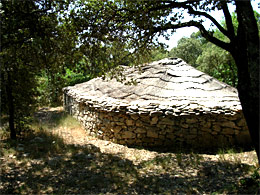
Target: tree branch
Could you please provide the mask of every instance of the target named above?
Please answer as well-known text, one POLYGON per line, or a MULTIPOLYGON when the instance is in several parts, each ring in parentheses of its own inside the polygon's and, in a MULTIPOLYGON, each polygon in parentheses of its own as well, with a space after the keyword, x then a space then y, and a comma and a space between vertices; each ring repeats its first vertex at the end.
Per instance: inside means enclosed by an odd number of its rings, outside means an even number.
MULTIPOLYGON (((170 9, 179 8, 187 9, 188 13, 192 14, 196 16, 203 16, 211 21, 220 31, 221 32, 225 35, 229 37, 232 35, 218 23, 216 19, 210 15, 208 13, 194 10, 194 9, 191 4, 196 2, 194 1, 177 2, 167 1, 163 1, 164 3, 168 3, 163 5, 155 7, 149 9, 149 11, 156 11, 162 9, 167 9, 172 8, 170 9)), ((222 10, 225 11, 224 14, 226 13, 226 14, 230 12, 228 11, 227 7, 226 8, 227 10, 222 10)), ((224 4, 227 6, 226 3, 224 4)))
POLYGON ((221 2, 221 6, 224 14, 227 27, 228 34, 227 36, 231 39, 233 39, 235 36, 234 28, 232 20, 232 18, 228 9, 227 3, 225 2, 221 2))
POLYGON ((155 33, 172 29, 172 30, 181 28, 185 27, 189 27, 193 26, 198 28, 200 31, 202 36, 212 43, 228 51, 231 51, 230 44, 222 41, 213 36, 210 32, 208 32, 205 28, 200 22, 196 21, 190 21, 188 22, 176 24, 173 24, 169 22, 163 26, 161 26, 153 28, 152 34, 153 33, 155 33))
POLYGON ((188 9, 190 14, 193 14, 199 16, 203 16, 212 21, 220 31, 220 33, 221 31, 224 35, 229 36, 229 33, 217 22, 215 18, 214 18, 210 15, 208 13, 199 11, 195 11, 192 7, 188 6, 190 7, 188 9))

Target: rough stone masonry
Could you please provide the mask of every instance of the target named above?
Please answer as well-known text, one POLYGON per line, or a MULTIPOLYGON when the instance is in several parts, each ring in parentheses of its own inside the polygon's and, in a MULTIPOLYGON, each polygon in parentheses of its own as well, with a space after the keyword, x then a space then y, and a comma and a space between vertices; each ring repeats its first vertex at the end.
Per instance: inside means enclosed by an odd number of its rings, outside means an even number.
POLYGON ((236 89, 211 77, 204 73, 197 70, 180 59, 176 58, 168 58, 148 64, 141 65, 139 68, 124 67, 125 82, 119 82, 115 79, 109 80, 104 80, 100 77, 87 82, 64 88, 64 106, 65 110, 78 119, 84 126, 89 134, 105 140, 109 140, 116 143, 132 146, 186 146, 201 149, 205 149, 234 146, 248 146, 251 142, 247 126, 243 115, 242 110, 236 89), (135 84, 127 85, 130 81, 134 81, 135 84))

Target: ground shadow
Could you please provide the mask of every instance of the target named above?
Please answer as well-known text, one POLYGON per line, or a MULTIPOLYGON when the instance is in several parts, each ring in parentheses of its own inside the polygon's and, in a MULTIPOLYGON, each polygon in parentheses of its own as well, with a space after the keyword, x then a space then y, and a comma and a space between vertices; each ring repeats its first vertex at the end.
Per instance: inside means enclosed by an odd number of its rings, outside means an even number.
POLYGON ((176 145, 162 146, 156 146, 152 147, 148 146, 129 146, 127 147, 138 149, 144 149, 146 150, 153 151, 161 153, 168 153, 166 152, 175 153, 181 153, 188 154, 192 153, 201 154, 206 154, 215 155, 219 153, 219 152, 223 153, 227 152, 231 150, 235 153, 238 153, 250 151, 254 150, 253 146, 248 146, 250 145, 244 146, 233 145, 229 147, 220 147, 208 148, 204 148, 194 147, 190 145, 180 144, 174 144, 176 145))
POLYGON ((51 110, 47 107, 42 107, 44 108, 40 108, 34 115, 34 118, 37 122, 42 123, 43 123, 48 126, 58 126, 64 117, 67 115, 62 108, 63 107, 58 107, 58 109, 55 109, 51 110))
POLYGON ((151 161, 142 163, 139 168, 145 167, 147 163, 151 163, 155 166, 161 167, 161 169, 165 168, 165 171, 161 171, 153 172, 152 174, 147 171, 147 174, 139 175, 138 183, 134 183, 131 185, 131 189, 138 189, 138 194, 148 194, 152 193, 161 194, 163 193, 174 194, 178 193, 191 194, 259 194, 260 180, 259 173, 256 180, 244 174, 249 170, 255 167, 244 164, 239 164, 228 162, 217 162, 206 160, 199 162, 192 162, 189 155, 184 155, 179 157, 177 165, 173 162, 177 159, 171 158, 154 159, 151 161))
POLYGON ((49 193, 66 194, 96 194, 100 193, 131 194, 140 194, 167 193, 171 194, 178 193, 192 194, 213 193, 256 193, 257 185, 255 181, 244 186, 240 184, 244 174, 253 167, 245 164, 237 164, 229 162, 218 162, 199 159, 198 157, 182 154, 168 154, 162 157, 157 157, 148 161, 144 161, 135 166, 133 162, 118 156, 100 152, 99 148, 91 144, 87 144, 82 146, 76 145, 66 145, 63 140, 57 137, 48 135, 42 136, 44 143, 39 142, 37 143, 28 141, 28 143, 23 142, 16 145, 14 154, 10 155, 8 159, 1 159, 2 176, 1 177, 1 194, 12 194, 16 193, 27 194, 49 193), (23 144, 24 150, 19 149, 19 145, 23 144))
MULTIPOLYGON (((66 145, 63 140, 55 136, 49 134, 45 135, 42 134, 31 140, 25 140, 19 143, 11 143, 8 147, 14 150, 11 154, 1 158, 1 167, 2 171, 1 182, 1 186, 0 190, 1 194, 16 194, 14 193, 36 194, 40 193, 77 194, 104 193, 109 192, 123 192, 127 186, 128 180, 137 174, 136 170, 132 162, 114 155, 103 153, 102 154, 98 148, 91 144, 87 144, 83 146, 75 145, 66 145)), ((7 144, 8 140, 2 140, 7 144)))
MULTIPOLYGON (((191 194, 231 193, 240 194, 256 194, 259 187, 260 178, 256 178, 251 181, 247 174, 250 169, 254 169, 256 167, 243 164, 226 161, 220 162, 201 158, 199 154, 180 152, 168 152, 160 151, 163 155, 137 164, 116 154, 102 153, 99 148, 92 144, 74 145, 76 144, 66 144, 64 140, 58 135, 53 134, 46 131, 42 131, 35 135, 31 135, 24 139, 16 141, 12 141, 7 139, 1 141, 2 150, 1 154, 1 177, 0 194, 92 194, 103 194, 107 193, 118 194, 174 194, 178 193, 191 194)), ((57 116, 53 123, 61 120, 64 114, 61 112, 53 111, 54 118, 57 116)), ((43 110, 42 117, 46 115, 43 110)), ((52 119, 45 118, 47 121, 52 119)))

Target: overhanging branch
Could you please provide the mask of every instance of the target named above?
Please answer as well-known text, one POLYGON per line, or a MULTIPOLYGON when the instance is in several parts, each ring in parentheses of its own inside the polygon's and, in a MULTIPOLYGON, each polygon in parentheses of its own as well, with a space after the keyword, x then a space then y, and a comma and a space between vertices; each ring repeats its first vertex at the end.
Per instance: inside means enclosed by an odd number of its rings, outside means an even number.
POLYGON ((173 30, 185 27, 197 27, 200 31, 202 36, 209 41, 214 44, 228 51, 230 51, 230 44, 222 41, 213 36, 212 33, 208 32, 205 28, 200 22, 194 21, 189 21, 189 22, 174 24, 173 24, 169 22, 166 24, 165 25, 153 28, 153 29, 152 33, 155 33, 164 31, 169 30, 173 30))
MULTIPOLYGON (((192 3, 195 3, 195 1, 176 2, 172 1, 162 1, 167 4, 165 4, 158 6, 150 8, 149 11, 165 10, 171 8, 171 9, 178 8, 182 8, 187 10, 189 14, 191 14, 197 16, 202 16, 210 20, 224 35, 230 38, 231 38, 232 34, 221 26, 214 17, 213 17, 209 14, 205 12, 195 10, 192 6, 192 3)), ((229 14, 227 7, 222 7, 224 8, 223 12, 224 11, 225 16, 229 14)), ((229 25, 229 29, 232 30, 229 25)), ((222 5, 226 5, 226 3, 225 3, 222 5)))
POLYGON ((234 27, 232 22, 232 18, 228 9, 227 3, 225 2, 221 2, 221 6, 224 14, 227 27, 228 34, 227 36, 231 39, 233 39, 235 36, 234 27))

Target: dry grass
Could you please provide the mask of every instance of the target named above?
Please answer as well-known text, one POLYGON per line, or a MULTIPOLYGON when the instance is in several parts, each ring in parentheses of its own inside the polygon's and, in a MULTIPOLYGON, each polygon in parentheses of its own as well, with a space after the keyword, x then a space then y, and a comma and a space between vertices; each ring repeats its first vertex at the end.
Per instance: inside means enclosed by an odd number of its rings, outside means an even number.
POLYGON ((86 135, 80 124, 73 118, 65 114, 60 107, 55 109, 41 109, 36 115, 37 121, 31 125, 32 131, 27 133, 24 138, 16 141, 9 140, 5 131, 1 130, 1 140, 0 144, 1 152, 1 175, 0 194, 42 194, 46 193, 65 194, 166 194, 184 193, 187 194, 228 194, 232 193, 239 194, 256 194, 260 186, 260 181, 259 170, 256 165, 256 156, 254 151, 244 152, 237 152, 233 150, 222 150, 218 154, 214 155, 191 153, 184 153, 158 152, 145 149, 132 148, 97 139, 86 135))

